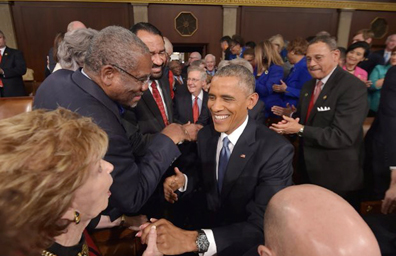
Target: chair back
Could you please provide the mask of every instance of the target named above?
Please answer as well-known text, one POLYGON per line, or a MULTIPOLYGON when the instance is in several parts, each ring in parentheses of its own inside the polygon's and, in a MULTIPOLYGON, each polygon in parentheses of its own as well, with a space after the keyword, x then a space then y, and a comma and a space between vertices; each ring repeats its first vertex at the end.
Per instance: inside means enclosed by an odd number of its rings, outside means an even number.
POLYGON ((11 117, 25 112, 29 112, 32 111, 33 105, 33 97, 27 96, 29 97, 16 97, 0 98, 0 119, 3 119, 11 117))

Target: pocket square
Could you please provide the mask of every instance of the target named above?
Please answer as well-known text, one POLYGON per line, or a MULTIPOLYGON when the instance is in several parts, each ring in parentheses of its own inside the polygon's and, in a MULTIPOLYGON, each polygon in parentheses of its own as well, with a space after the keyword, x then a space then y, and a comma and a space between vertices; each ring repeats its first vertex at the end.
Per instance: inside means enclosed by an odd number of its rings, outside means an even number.
POLYGON ((316 109, 320 112, 329 111, 330 109, 330 107, 319 107, 316 109))

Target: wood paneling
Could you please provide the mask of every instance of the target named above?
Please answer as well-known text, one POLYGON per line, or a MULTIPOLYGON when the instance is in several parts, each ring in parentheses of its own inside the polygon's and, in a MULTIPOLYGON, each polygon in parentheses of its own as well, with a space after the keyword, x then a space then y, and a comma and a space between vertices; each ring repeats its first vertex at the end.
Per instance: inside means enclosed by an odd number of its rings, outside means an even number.
POLYGON ((379 49, 384 48, 386 39, 388 35, 395 34, 396 32, 396 14, 393 12, 361 11, 354 11, 353 14, 350 33, 350 43, 353 36, 358 30, 365 28, 369 28, 372 21, 377 17, 386 19, 389 28, 387 34, 383 38, 379 39, 374 39, 372 45, 373 49, 379 49))
POLYGON ((156 26, 162 33, 166 37, 173 43, 178 44, 199 44, 206 45, 207 53, 210 53, 216 56, 218 61, 221 56, 221 50, 219 41, 222 36, 223 23, 222 19, 223 11, 221 6, 206 6, 184 5, 169 5, 154 4, 149 5, 148 18, 149 22, 156 26), (183 37, 174 29, 174 18, 182 11, 188 11, 193 13, 198 20, 198 29, 191 37, 183 37))
POLYGON ((266 39, 276 34, 281 34, 286 40, 291 40, 299 36, 306 37, 315 35, 317 32, 325 30, 329 32, 333 35, 337 35, 338 15, 337 10, 331 9, 320 9, 298 8, 281 8, 259 7, 241 7, 241 20, 240 18, 241 35, 244 37, 245 41, 254 41, 257 43, 266 39))
POLYGON ((61 2, 15 2, 12 9, 16 33, 19 49, 23 51, 27 66, 35 71, 35 80, 40 81, 44 80, 44 71, 46 63, 46 57, 52 45, 55 35, 60 32, 65 32, 68 22, 75 20, 81 20, 86 26, 99 30, 110 25, 119 25, 128 28, 133 24, 133 18, 132 5, 125 3, 83 3, 61 2))

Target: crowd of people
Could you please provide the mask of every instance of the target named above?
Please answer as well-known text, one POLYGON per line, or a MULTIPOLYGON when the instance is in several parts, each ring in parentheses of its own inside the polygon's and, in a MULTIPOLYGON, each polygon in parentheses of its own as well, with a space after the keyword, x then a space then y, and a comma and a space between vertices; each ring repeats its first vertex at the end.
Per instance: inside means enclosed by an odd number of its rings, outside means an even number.
MULTIPOLYGON (((347 49, 338 48, 336 39, 324 31, 308 39, 300 37, 287 41, 279 34, 261 42, 247 42, 239 35, 221 37, 220 45, 224 54, 219 63, 213 54, 190 53, 186 62, 172 58, 173 45, 153 24, 141 22, 128 29, 117 26, 109 26, 99 31, 88 28, 77 20, 69 24, 66 33, 57 35, 47 57, 47 77, 38 90, 34 100, 34 111, 0 121, 0 215, 6 219, 1 235, 9 255, 84 255, 99 254, 95 246, 90 244, 89 231, 120 226, 135 229, 142 242, 148 245, 144 256, 176 255, 198 253, 205 256, 218 255, 320 255, 349 255, 376 256, 382 253, 373 233, 356 211, 362 200, 384 200, 381 211, 391 217, 385 223, 396 223, 393 213, 396 208, 396 137, 392 134, 396 125, 396 100, 396 35, 390 35, 382 52, 369 51, 374 33, 365 29, 358 31, 347 49), (363 124, 368 115, 376 118, 366 137, 363 133, 363 124), (14 209, 18 209, 19 215, 9 214, 14 209)), ((5 95, 10 71, 6 68, 0 68, 0 92, 5 95)), ((0 30, 0 51, 7 50, 4 34, 0 30)), ((380 241, 383 256, 396 245, 383 246, 380 241)))

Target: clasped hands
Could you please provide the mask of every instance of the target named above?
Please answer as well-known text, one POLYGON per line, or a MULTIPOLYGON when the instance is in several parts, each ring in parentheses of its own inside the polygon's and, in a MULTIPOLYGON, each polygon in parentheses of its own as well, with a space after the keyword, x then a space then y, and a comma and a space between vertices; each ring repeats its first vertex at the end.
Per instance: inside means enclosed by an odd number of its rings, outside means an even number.
POLYGON ((277 123, 273 123, 269 128, 280 134, 294 134, 298 133, 303 126, 304 125, 299 124, 300 119, 298 118, 294 119, 290 117, 283 115, 283 120, 277 123))
POLYGON ((196 231, 189 231, 181 229, 175 226, 170 222, 165 219, 158 220, 151 217, 150 221, 140 226, 140 231, 136 235, 136 237, 140 237, 142 244, 147 244, 148 246, 146 251, 142 256, 161 256, 162 254, 171 255, 177 255, 188 252, 194 252, 198 250, 195 242, 198 234, 196 231), (151 245, 152 254, 146 253, 151 245), (154 232, 157 235, 154 239, 154 232))
POLYGON ((196 141, 198 132, 203 126, 199 124, 195 124, 189 122, 183 125, 172 123, 165 127, 162 131, 162 133, 172 139, 175 144, 182 143, 180 142, 187 141, 196 141))

